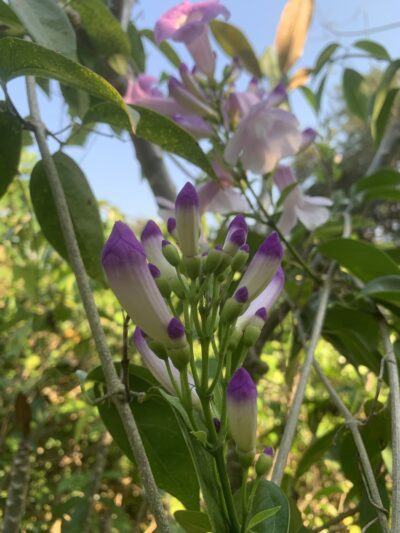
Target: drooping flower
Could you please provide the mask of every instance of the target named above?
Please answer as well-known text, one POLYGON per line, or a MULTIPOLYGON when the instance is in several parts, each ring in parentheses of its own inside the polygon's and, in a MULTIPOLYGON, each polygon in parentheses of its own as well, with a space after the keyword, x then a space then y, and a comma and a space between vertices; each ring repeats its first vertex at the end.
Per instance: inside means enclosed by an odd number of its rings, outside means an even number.
POLYGON ((240 158, 245 169, 258 174, 268 173, 274 169, 280 159, 294 154, 299 150, 302 139, 298 121, 292 113, 271 107, 266 100, 253 106, 241 121, 225 148, 224 157, 228 163, 235 165, 240 158))
POLYGON ((158 44, 162 41, 169 38, 179 42, 185 43, 198 68, 208 76, 212 78, 215 68, 215 56, 210 44, 208 36, 208 23, 219 15, 223 15, 225 18, 229 18, 229 11, 216 0, 207 0, 192 4, 187 0, 172 8, 162 15, 156 24, 154 32, 155 38, 158 44))
MULTIPOLYGON (((156 355, 151 349, 145 339, 140 328, 136 327, 134 333, 133 337, 135 345, 141 356, 143 362, 160 384, 164 387, 166 391, 173 395, 176 394, 174 385, 171 381, 170 377, 166 368, 165 362, 156 355)), ((195 390, 192 376, 189 373, 189 384, 191 388, 192 401, 194 405, 199 405, 200 401, 196 391, 195 390)), ((172 377, 178 390, 181 391, 180 372, 173 366, 171 366, 171 371, 172 377)))
POLYGON ((179 336, 175 334, 175 328, 171 328, 171 324, 175 325, 177 320, 171 314, 155 282, 149 269, 144 248, 127 225, 121 222, 115 222, 112 232, 103 249, 102 258, 102 264, 111 288, 122 306, 136 324, 152 338, 172 349, 186 346, 187 342, 184 330, 179 336))
MULTIPOLYGON (((284 273, 282 267, 279 267, 272 279, 265 288, 251 303, 244 313, 240 315, 236 323, 236 328, 237 328, 243 331, 252 321, 253 317, 257 316, 262 319, 262 322, 265 322, 268 314, 280 295, 283 289, 285 280, 284 273)), ((259 325, 262 327, 262 323, 259 325)))
POLYGON ((195 187, 188 181, 178 194, 176 198, 175 207, 176 230, 180 249, 183 256, 190 257, 194 257, 199 253, 198 246, 200 231, 199 199, 195 187))
POLYGON ((127 90, 124 97, 124 101, 128 104, 133 104, 148 108, 161 114, 170 116, 184 112, 182 108, 173 98, 164 96, 161 91, 157 88, 158 80, 152 76, 144 74, 140 74, 136 80, 129 80, 127 90))
POLYGON ((227 389, 227 413, 231 435, 236 444, 238 454, 240 459, 243 459, 250 464, 255 455, 257 422, 257 390, 255 385, 248 372, 243 368, 239 368, 234 374, 229 383, 227 389))
MULTIPOLYGON (((282 216, 277 224, 281 232, 286 235, 294 228, 299 220, 309 231, 312 231, 326 222, 329 219, 330 211, 326 208, 332 205, 332 201, 327 198, 318 196, 312 197, 304 194, 297 184, 288 194, 284 200, 282 216)), ((281 193, 289 186, 297 182, 290 168, 282 165, 277 170, 274 174, 273 178, 281 193)))
POLYGON ((247 287, 250 301, 254 300, 267 286, 275 275, 281 263, 283 255, 283 249, 278 236, 275 231, 268 236, 260 246, 247 268, 238 285, 238 290, 242 287, 247 287))

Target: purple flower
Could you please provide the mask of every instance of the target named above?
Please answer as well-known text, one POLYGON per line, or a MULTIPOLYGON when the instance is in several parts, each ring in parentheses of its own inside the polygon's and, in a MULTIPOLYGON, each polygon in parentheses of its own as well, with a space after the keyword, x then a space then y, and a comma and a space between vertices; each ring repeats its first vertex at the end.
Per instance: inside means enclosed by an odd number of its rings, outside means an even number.
POLYGON ((273 89, 267 98, 268 105, 272 107, 277 107, 282 103, 287 100, 287 93, 285 85, 282 83, 278 83, 273 89))
POLYGON ((254 299, 244 313, 238 317, 236 324, 236 328, 243 330, 253 321, 255 317, 259 318, 261 322, 258 326, 262 327, 263 323, 267 320, 267 316, 273 306, 279 297, 283 289, 285 280, 283 270, 280 266, 272 279, 262 292, 254 299))
POLYGON ((245 244, 248 232, 248 228, 245 220, 242 215, 237 215, 231 222, 228 227, 227 235, 224 243, 223 250, 229 254, 233 256, 239 250, 241 246, 245 244))
POLYGON ((110 236, 103 249, 102 258, 102 263, 111 288, 122 306, 136 324, 152 338, 170 347, 180 346, 186 344, 186 338, 181 338, 178 343, 168 335, 168 326, 173 318, 149 270, 144 248, 127 225, 121 222, 116 222, 110 236))
POLYGON ((317 135, 317 131, 312 128, 306 128, 306 129, 302 131, 302 140, 300 148, 300 150, 304 150, 308 148, 314 141, 317 135))
POLYGON ((190 133, 197 139, 207 138, 214 135, 214 131, 210 125, 206 121, 200 117, 196 115, 182 115, 176 114, 171 118, 179 125, 185 129, 190 133))
POLYGON ((215 57, 210 45, 208 37, 208 23, 219 15, 223 15, 226 19, 229 17, 229 11, 216 0, 207 0, 195 4, 185 1, 169 10, 163 14, 156 24, 154 32, 155 38, 158 44, 162 41, 170 38, 176 41, 185 43, 195 62, 198 68, 208 76, 212 78, 215 67, 215 57))
POLYGON ((127 90, 123 100, 128 104, 133 104, 148 108, 161 114, 170 116, 184 112, 182 108, 173 98, 165 97, 157 87, 158 80, 150 75, 140 74, 136 80, 129 80, 127 90))
POLYGON ((192 257, 198 255, 198 245, 200 230, 199 199, 195 187, 188 181, 178 194, 175 203, 175 209, 176 227, 179 245, 183 256, 192 257))
MULTIPOLYGON (((133 337, 136 347, 140 354, 143 362, 157 380, 170 394, 175 395, 175 390, 168 373, 164 362, 151 350, 144 337, 139 327, 136 327, 133 337)), ((194 405, 200 405, 200 400, 194 388, 193 376, 189 375, 189 381, 192 391, 192 401, 194 405)), ((173 366, 171 366, 171 370, 172 376, 179 391, 181 390, 179 371, 173 366)))
POLYGON ((250 263, 239 284, 238 288, 245 286, 249 292, 249 300, 251 301, 259 295, 271 281, 278 269, 281 263, 283 255, 283 249, 278 236, 275 231, 266 238, 257 251, 250 263))
POLYGON ((239 368, 234 374, 227 387, 227 414, 232 437, 236 444, 238 453, 247 455, 248 454, 254 456, 255 452, 257 423, 257 392, 256 387, 249 374, 244 368, 239 368))
MULTIPOLYGON (((332 201, 327 198, 318 196, 312 197, 304 194, 297 184, 288 194, 284 200, 282 216, 277 224, 281 232, 286 235, 294 228, 299 220, 309 231, 312 231, 326 222, 329 219, 330 211, 326 208, 332 205, 332 201)), ((279 166, 273 177, 273 178, 281 193, 290 185, 297 183, 295 178, 290 168, 284 165, 279 166)))
POLYGON ((185 63, 181 63, 179 70, 181 76, 182 82, 186 89, 194 95, 198 99, 205 102, 207 101, 207 97, 205 93, 199 84, 197 79, 195 75, 191 73, 189 69, 185 63))
POLYGON ((177 278, 176 271, 166 259, 163 254, 162 249, 163 236, 161 231, 157 224, 153 221, 149 220, 143 230, 141 236, 141 242, 144 248, 148 261, 157 266, 163 276, 164 275, 168 280, 177 278))
POLYGON ((225 160, 234 166, 240 157, 244 168, 257 174, 263 174, 272 171, 281 158, 295 154, 299 150, 301 143, 301 135, 298 122, 293 114, 283 110, 274 108, 268 105, 268 99, 251 107, 247 115, 242 119, 233 135, 226 146, 224 154, 225 160))

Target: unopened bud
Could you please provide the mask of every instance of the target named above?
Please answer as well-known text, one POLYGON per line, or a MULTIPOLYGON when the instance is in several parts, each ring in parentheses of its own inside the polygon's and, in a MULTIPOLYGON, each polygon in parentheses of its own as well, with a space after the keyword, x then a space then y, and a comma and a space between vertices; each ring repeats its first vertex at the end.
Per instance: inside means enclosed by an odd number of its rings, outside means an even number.
POLYGON ((234 272, 237 272, 241 271, 247 262, 249 257, 249 245, 245 244, 241 246, 241 247, 237 252, 234 257, 231 264, 231 267, 234 272))
POLYGON ((173 364, 179 371, 184 370, 188 363, 189 363, 191 354, 190 353, 190 349, 187 344, 182 347, 170 350, 169 353, 170 358, 173 364))
POLYGON ((163 360, 167 360, 168 359, 168 355, 166 349, 163 344, 157 341, 153 340, 148 340, 147 344, 157 357, 163 360))
POLYGON ((182 260, 185 270, 187 274, 190 279, 194 279, 198 278, 200 272, 201 264, 201 258, 198 256, 189 257, 185 255, 182 259, 182 260))
POLYGON ((181 259, 178 251, 176 247, 168 241, 163 239, 162 244, 162 251, 164 256, 171 265, 175 267, 175 268, 179 266, 181 259))
POLYGON ((269 471, 272 465, 274 452, 272 447, 268 447, 264 449, 263 453, 261 453, 256 462, 255 469, 257 477, 262 477, 266 475, 269 471))
POLYGON ((210 274, 216 271, 218 268, 223 258, 223 255, 221 251, 217 249, 212 249, 210 250, 209 250, 204 262, 204 267, 203 269, 205 274, 210 274))

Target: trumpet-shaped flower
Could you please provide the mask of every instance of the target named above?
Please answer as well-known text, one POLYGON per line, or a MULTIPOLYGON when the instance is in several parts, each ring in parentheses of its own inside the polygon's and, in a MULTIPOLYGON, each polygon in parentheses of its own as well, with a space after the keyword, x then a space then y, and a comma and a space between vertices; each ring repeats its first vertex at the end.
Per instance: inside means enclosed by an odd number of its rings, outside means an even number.
POLYGON ((200 230, 199 200, 197 192, 194 186, 188 181, 177 196, 175 204, 175 210, 176 228, 179 246, 184 257, 192 257, 198 255, 198 246, 200 230))
POLYGON ((162 275, 165 275, 167 279, 173 279, 177 277, 176 271, 170 263, 166 259, 162 251, 163 236, 161 230, 153 220, 148 221, 141 234, 141 241, 145 251, 148 261, 149 261, 158 267, 162 275))
POLYGON ((152 76, 144 74, 140 74, 136 80, 129 80, 126 92, 123 100, 128 104, 133 104, 148 108, 161 114, 170 116, 184 112, 182 108, 173 98, 165 97, 157 87, 158 80, 152 76))
POLYGON ((262 243, 251 261, 238 286, 238 290, 242 287, 247 287, 250 301, 254 300, 266 287, 270 282, 276 273, 281 263, 283 253, 283 249, 278 236, 276 232, 272 232, 262 243))
POLYGON ((210 44, 208 36, 208 23, 219 15, 223 15, 225 18, 229 18, 229 11, 216 0, 207 0, 192 4, 186 0, 180 4, 172 8, 162 15, 156 24, 154 32, 155 38, 158 44, 162 41, 170 38, 176 41, 185 43, 198 68, 208 76, 212 78, 215 68, 215 56, 210 44))
POLYGON ((234 374, 227 387, 227 413, 231 435, 236 444, 237 449, 239 456, 243 455, 251 458, 254 457, 256 444, 257 416, 257 392, 256 387, 249 374, 244 368, 239 368, 234 374))
POLYGON ((217 118, 216 112, 205 102, 194 95, 188 90, 185 87, 179 80, 172 76, 171 76, 168 83, 169 93, 181 107, 189 113, 205 117, 212 117, 217 118))
POLYGON ((298 121, 292 113, 271 107, 266 100, 253 106, 241 121, 225 148, 224 157, 228 163, 235 165, 240 158, 245 169, 258 174, 263 174, 272 171, 281 158, 295 154, 299 150, 302 139, 298 121))
MULTIPOLYGON (((312 231, 326 222, 329 218, 330 213, 328 207, 332 205, 332 201, 327 198, 318 196, 312 197, 304 194, 297 184, 287 195, 283 203, 283 210, 282 215, 278 223, 278 226, 282 233, 286 235, 294 228, 299 220, 309 231, 312 231)), ((296 183, 296 180, 290 168, 282 165, 276 171, 273 178, 281 193, 288 187, 296 183)))
POLYGON ((136 324, 152 338, 172 348, 186 345, 185 331, 179 336, 175 334, 175 319, 171 314, 153 278, 148 266, 144 248, 127 225, 118 221, 114 226, 111 234, 104 247, 102 255, 102 263, 111 288, 122 306, 136 324))
POLYGON ((196 115, 184 115, 176 114, 172 116, 174 121, 179 125, 185 129, 190 133, 197 139, 208 138, 214 135, 214 130, 205 120, 200 117, 196 115))

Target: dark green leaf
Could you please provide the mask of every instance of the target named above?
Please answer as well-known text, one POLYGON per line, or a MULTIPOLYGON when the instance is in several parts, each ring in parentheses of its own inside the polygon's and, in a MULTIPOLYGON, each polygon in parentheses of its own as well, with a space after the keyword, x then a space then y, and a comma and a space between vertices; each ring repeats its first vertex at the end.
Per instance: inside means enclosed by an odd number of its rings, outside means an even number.
POLYGON ((171 45, 166 41, 161 42, 159 45, 156 44, 153 31, 148 29, 144 29, 139 32, 146 38, 159 49, 168 60, 177 68, 179 68, 182 62, 180 58, 171 45))
POLYGON ((20 76, 30 75, 55 79, 67 85, 86 92, 102 100, 114 103, 126 113, 134 131, 137 115, 128 109, 121 96, 105 79, 88 69, 70 60, 59 54, 33 43, 9 37, 0 40, 0 78, 4 83, 20 76))
POLYGON ((320 252, 330 258, 335 260, 343 267, 359 278, 361 281, 368 282, 376 277, 388 275, 396 275, 400 274, 400 270, 394 261, 383 251, 371 244, 357 240, 351 239, 335 239, 319 246, 320 252))
POLYGON ((319 105, 315 94, 310 88, 303 86, 299 88, 300 90, 303 94, 309 104, 313 109, 316 112, 318 112, 319 105))
MULTIPOLYGON (((100 261, 102 249, 104 242, 103 229, 96 200, 83 173, 76 163, 65 154, 58 152, 53 157, 66 198, 71 215, 79 246, 85 266, 89 275, 98 281, 104 284, 104 276, 100 261)), ((32 172, 30 184, 30 194, 37 219, 46 238, 62 257, 68 260, 68 255, 59 220, 46 174, 41 160, 35 166, 32 172)))
POLYGON ((340 45, 336 43, 332 43, 328 45, 327 45, 320 54, 317 59, 313 71, 315 75, 319 73, 324 66, 331 58, 333 54, 337 49, 340 45))
MULTIPOLYGON (((199 507, 199 487, 194 467, 188 449, 175 413, 169 404, 157 394, 149 394, 143 402, 135 402, 132 406, 134 414, 157 485, 177 498, 188 508, 197 511, 199 507)), ((115 441, 128 458, 134 463, 134 458, 131 450, 120 418, 113 404, 109 402, 101 402, 98 407, 101 418, 115 441)), ((147 392, 154 384, 154 380, 145 369, 131 364, 129 371, 131 387, 135 392, 147 392)), ((88 375, 88 380, 95 380, 104 381, 101 369, 99 368, 88 375)))
POLYGON ((187 533, 207 533, 212 531, 210 523, 208 517, 205 513, 193 511, 176 511, 174 514, 176 521, 184 528, 187 533))
POLYGON ((327 78, 327 75, 325 75, 321 80, 319 86, 315 95, 317 107, 317 111, 319 112, 321 107, 321 103, 324 89, 327 78))
POLYGON ((388 91, 390 90, 393 79, 400 68, 400 60, 397 60, 390 63, 388 67, 383 74, 376 92, 373 100, 371 116, 372 135, 374 135, 376 129, 376 125, 377 121, 387 97, 388 91))
POLYGON ((4 195, 8 187, 18 170, 19 163, 22 144, 22 126, 19 119, 8 111, 5 102, 0 102, 0 198, 4 195))
POLYGON ((390 118, 392 114, 392 110, 393 104, 399 91, 399 88, 394 88, 388 90, 386 97, 380 110, 376 120, 372 120, 371 125, 371 129, 372 135, 375 140, 376 144, 379 145, 382 139, 385 132, 390 118))
POLYGON ((165 150, 182 157, 203 170, 210 176, 214 176, 214 172, 208 159, 197 142, 192 135, 168 118, 149 109, 138 106, 128 106, 133 108, 140 114, 140 119, 136 131, 136 135, 158 145, 165 150))
POLYGON ((10 5, 31 36, 38 44, 55 52, 62 54, 72 60, 76 60, 76 34, 67 16, 64 11, 55 0, 10 0, 10 5))
POLYGON ((362 192, 370 190, 374 188, 385 187, 395 187, 400 186, 400 173, 392 169, 382 169, 377 172, 361 179, 356 183, 355 188, 356 192, 362 192))
POLYGON ((343 89, 345 100, 350 111, 361 119, 366 120, 368 116, 368 104, 367 85, 364 77, 356 71, 352 69, 345 69, 343 77, 343 89))
POLYGON ((137 73, 144 72, 145 68, 146 58, 141 36, 140 33, 135 26, 131 23, 129 23, 128 30, 128 36, 130 40, 131 48, 131 55, 134 61, 137 73))
POLYGON ((117 54, 121 54, 125 56, 129 56, 131 51, 129 38, 123 31, 119 23, 106 6, 102 0, 70 0, 69 5, 79 13, 81 23, 87 34, 91 43, 97 52, 105 57, 109 58, 117 54))
POLYGON ((129 131, 130 125, 129 121, 123 110, 114 104, 106 102, 96 104, 88 109, 83 119, 83 124, 85 125, 93 123, 105 123, 117 128, 126 129, 129 131))
POLYGON ((282 506, 277 506, 261 511, 252 516, 247 526, 247 530, 251 530, 262 522, 275 515, 280 511, 281 507, 282 506))
POLYGON ((361 292, 362 294, 370 297, 375 299, 382 300, 394 303, 399 303, 400 299, 400 275, 396 276, 385 276, 376 278, 371 281, 365 285, 361 292))
POLYGON ((380 44, 374 41, 368 40, 359 40, 352 45, 357 48, 358 48, 367 52, 372 56, 378 59, 389 60, 390 62, 390 56, 385 48, 380 44))
POLYGON ((317 438, 307 449, 303 454, 300 459, 297 465, 297 469, 295 475, 296 479, 300 477, 310 469, 314 464, 318 463, 329 450, 331 447, 335 437, 342 426, 338 426, 321 437, 317 438))
MULTIPOLYGON (((252 530, 257 533, 271 533, 272 530, 281 533, 286 533, 289 531, 290 517, 290 510, 289 503, 283 491, 274 483, 266 480, 262 480, 259 485, 256 491, 253 504, 253 508, 250 511, 252 517, 263 511, 276 507, 279 507, 279 511, 275 514, 253 527, 252 530)), ((251 487, 252 483, 248 485, 251 487)))
MULTIPOLYGON (((86 92, 77 90, 66 85, 60 84, 60 88, 65 101, 68 106, 69 113, 72 118, 77 117, 82 118, 88 110, 90 103, 90 96, 86 92)), ((113 104, 108 104, 114 106, 124 117, 127 122, 126 114, 122 110, 113 104)))
POLYGON ((214 19, 210 24, 211 30, 218 43, 225 52, 232 58, 238 58, 245 69, 258 78, 262 77, 262 74, 258 60, 252 47, 243 33, 236 27, 228 23, 214 19))
POLYGON ((18 18, 10 7, 2 0, 0 0, 0 35, 4 34, 12 36, 23 35, 25 31, 23 26, 18 18))

